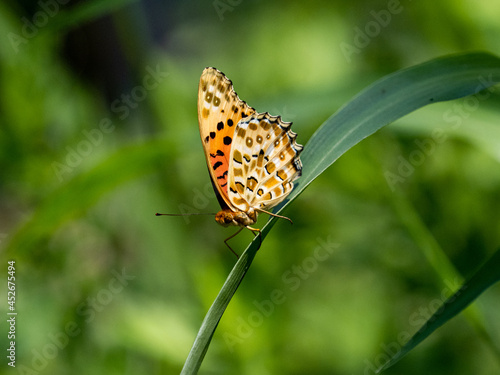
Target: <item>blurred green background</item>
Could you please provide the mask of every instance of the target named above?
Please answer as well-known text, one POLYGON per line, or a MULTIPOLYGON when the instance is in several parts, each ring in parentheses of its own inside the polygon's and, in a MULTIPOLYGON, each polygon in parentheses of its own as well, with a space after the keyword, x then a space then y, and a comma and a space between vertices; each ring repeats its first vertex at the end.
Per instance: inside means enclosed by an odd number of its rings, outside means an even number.
MULTIPOLYGON (((317 1, 313 2, 217 0, 204 2, 12 0, 0 3, 0 219, 1 275, 7 275, 7 259, 16 260, 16 370, 9 369, 4 356, 0 370, 23 374, 179 374, 204 316, 236 260, 222 242, 236 230, 219 227, 210 216, 155 218, 154 212, 216 212, 219 208, 210 184, 198 132, 196 103, 199 78, 204 67, 216 66, 234 82, 237 93, 252 106, 292 122, 300 144, 305 144, 319 125, 360 90, 385 74, 449 53, 482 49, 500 55, 499 1, 317 1)), ((500 98, 498 86, 488 95, 428 106, 390 125, 352 149, 320 177, 285 212, 295 223, 279 222, 268 237, 218 327, 200 374, 371 374, 417 330, 461 282, 424 254, 428 248, 440 248, 462 277, 470 276, 500 244, 500 98)), ((500 372, 500 290, 497 285, 483 294, 474 307, 472 320, 461 315, 441 328, 387 374, 491 374, 500 372)), ((240 254, 253 236, 245 231, 230 242, 240 254)), ((8 349, 7 326, 3 317, 0 341, 8 349)), ((1 306, 6 306, 6 281, 1 282, 1 306)))

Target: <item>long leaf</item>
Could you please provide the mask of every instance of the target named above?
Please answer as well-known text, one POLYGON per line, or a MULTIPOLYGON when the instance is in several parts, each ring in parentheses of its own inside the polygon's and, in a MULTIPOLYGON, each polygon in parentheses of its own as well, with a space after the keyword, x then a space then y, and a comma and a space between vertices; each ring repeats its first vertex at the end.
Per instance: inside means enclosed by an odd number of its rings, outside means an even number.
MULTIPOLYGON (((289 204, 318 176, 345 152, 363 139, 372 134, 385 125, 419 108, 432 103, 460 98, 480 91, 500 82, 500 59, 492 55, 484 53, 470 53, 443 57, 393 73, 379 80, 364 90, 328 119, 313 135, 306 145, 301 157, 303 165, 303 175, 297 182, 295 188, 286 200, 274 212, 279 213, 289 204)), ((208 312, 199 331, 181 374, 195 374, 200 367, 216 328, 230 300, 236 291, 254 259, 258 247, 255 238, 237 262, 208 312)), ((272 217, 262 230, 262 241, 277 219, 272 217)))
POLYGON ((396 363, 438 328, 461 312, 481 294, 489 287, 500 280, 500 248, 458 291, 444 302, 443 306, 434 313, 412 338, 407 342, 401 350, 397 353, 383 366, 376 372, 380 372, 392 366, 396 363))

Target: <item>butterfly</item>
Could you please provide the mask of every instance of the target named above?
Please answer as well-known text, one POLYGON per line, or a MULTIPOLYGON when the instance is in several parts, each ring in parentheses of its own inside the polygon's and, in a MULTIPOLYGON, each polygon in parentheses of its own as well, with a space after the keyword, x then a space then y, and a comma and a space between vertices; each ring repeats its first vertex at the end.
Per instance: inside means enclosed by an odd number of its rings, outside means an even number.
POLYGON ((201 75, 198 93, 198 111, 199 129, 210 177, 221 209, 215 216, 215 221, 224 226, 241 226, 240 230, 224 241, 229 240, 245 228, 260 234, 260 230, 251 226, 256 223, 258 214, 263 213, 291 220, 282 216, 273 214, 268 211, 284 200, 293 189, 293 181, 300 177, 302 169, 300 156, 303 146, 296 143, 296 134, 291 129, 292 122, 283 122, 280 116, 272 116, 268 113, 259 113, 238 97, 231 81, 220 71, 211 67, 206 67, 201 75))

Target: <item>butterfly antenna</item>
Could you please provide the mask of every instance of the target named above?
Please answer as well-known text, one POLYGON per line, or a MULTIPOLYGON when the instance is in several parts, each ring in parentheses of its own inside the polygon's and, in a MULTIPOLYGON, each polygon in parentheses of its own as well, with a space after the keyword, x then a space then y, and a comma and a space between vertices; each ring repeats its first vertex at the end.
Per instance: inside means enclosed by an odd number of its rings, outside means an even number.
POLYGON ((216 213, 193 213, 175 214, 170 214, 160 213, 156 213, 155 216, 183 216, 200 215, 216 215, 216 213))
POLYGON ((268 215, 273 216, 279 218, 288 220, 292 225, 293 223, 293 222, 290 218, 283 216, 271 213, 271 212, 260 209, 255 209, 256 211, 268 214, 268 215))

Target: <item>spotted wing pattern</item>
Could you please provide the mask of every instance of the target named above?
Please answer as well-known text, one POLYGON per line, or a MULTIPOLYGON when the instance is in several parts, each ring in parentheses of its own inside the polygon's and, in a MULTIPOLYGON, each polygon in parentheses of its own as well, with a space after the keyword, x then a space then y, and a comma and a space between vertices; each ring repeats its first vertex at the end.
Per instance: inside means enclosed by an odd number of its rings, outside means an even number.
POLYGON ((293 188, 293 181, 301 175, 302 165, 299 156, 303 147, 295 142, 296 134, 290 130, 291 123, 282 121, 279 116, 272 116, 267 113, 256 113, 241 120, 236 126, 228 172, 229 190, 229 198, 235 208, 245 212, 250 208, 268 210, 283 201, 293 188))
POLYGON ((236 126, 241 119, 254 114, 255 110, 247 105, 244 101, 240 100, 233 88, 232 82, 221 72, 217 69, 208 67, 204 69, 200 79, 198 97, 198 114, 200 134, 202 141, 207 163, 213 183, 220 195, 228 206, 232 207, 228 194, 228 173, 231 150, 234 146, 234 136, 236 126))
POLYGON ((249 227, 256 219, 255 210, 268 210, 283 201, 293 188, 293 181, 301 175, 302 165, 299 157, 303 147, 296 143, 296 135, 291 129, 291 123, 285 122, 278 116, 272 116, 267 113, 258 113, 239 98, 233 88, 232 82, 221 72, 214 68, 206 68, 203 72, 200 80, 198 98, 198 113, 200 133, 208 166, 213 183, 223 201, 229 208, 224 208, 216 217, 217 221, 224 225, 230 224, 249 227), (249 214, 240 217, 240 213, 249 214))

